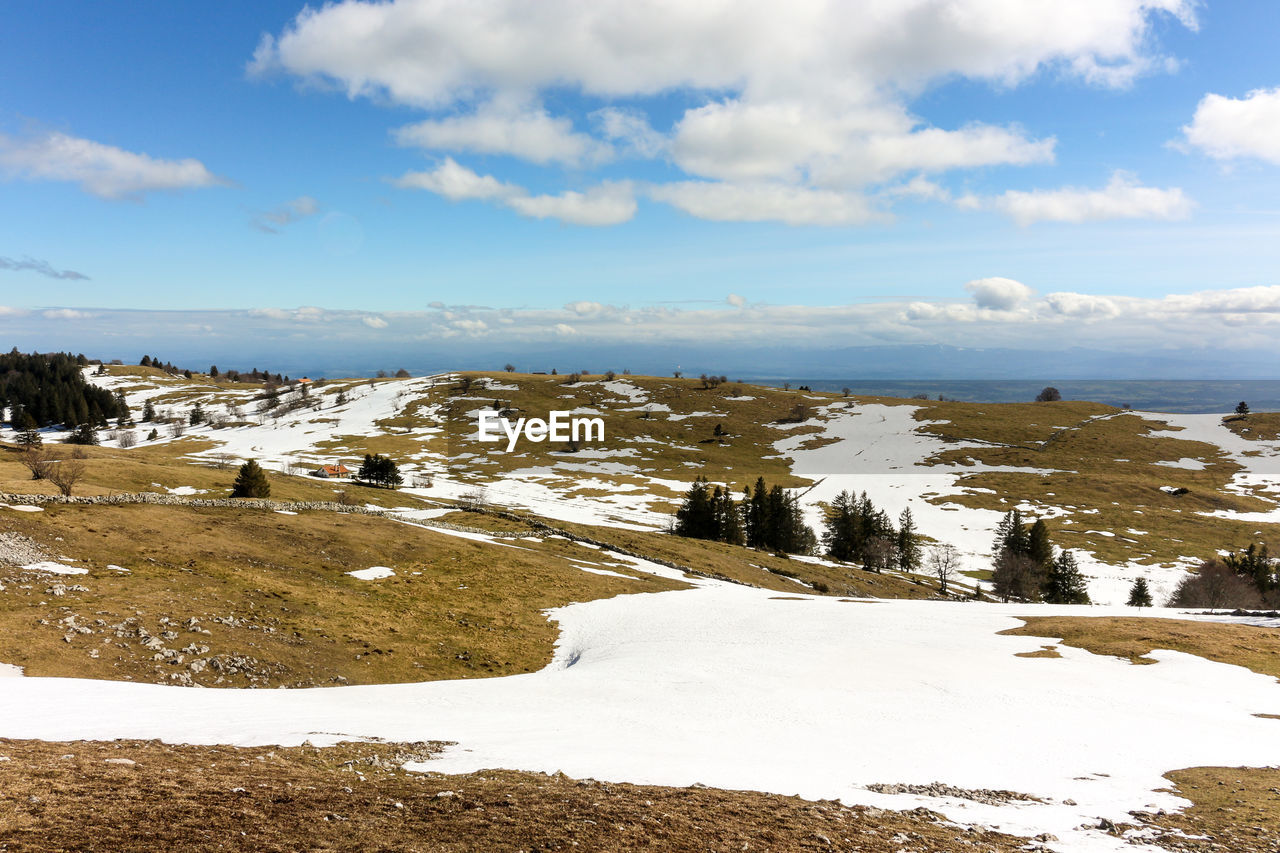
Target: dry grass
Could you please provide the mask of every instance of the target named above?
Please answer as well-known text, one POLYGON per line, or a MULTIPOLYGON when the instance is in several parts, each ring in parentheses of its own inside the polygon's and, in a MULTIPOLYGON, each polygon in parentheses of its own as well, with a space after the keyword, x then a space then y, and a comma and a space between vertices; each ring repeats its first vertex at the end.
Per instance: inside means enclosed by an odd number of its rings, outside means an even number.
POLYGON ((1155 649, 1176 650, 1211 660, 1243 667, 1280 679, 1280 629, 1221 623, 1155 618, 1054 616, 1040 617, 1022 617, 1026 625, 1000 632, 1006 634, 1059 639, 1063 644, 1087 650, 1095 654, 1122 657, 1136 664, 1154 664, 1156 660, 1147 656, 1155 649))
MULTIPOLYGON (((233 462, 220 469, 214 459, 191 460, 188 455, 215 447, 213 442, 197 438, 185 438, 151 446, 142 445, 127 449, 94 446, 84 447, 62 444, 48 444, 45 448, 57 458, 69 458, 77 451, 85 455, 86 477, 74 487, 74 495, 103 495, 126 492, 166 492, 166 488, 190 487, 199 491, 198 497, 220 498, 229 496, 239 466, 233 462)), ((367 487, 350 482, 315 479, 305 475, 291 476, 268 470, 272 499, 283 501, 334 501, 336 490, 346 490, 361 503, 371 503, 381 506, 422 506, 420 499, 394 491, 367 487)), ((11 445, 0 445, 0 491, 21 494, 57 494, 57 489, 46 480, 32 480, 28 469, 20 462, 18 449, 11 445)))
POLYGON ((1280 770, 1273 768, 1198 767, 1178 770, 1165 775, 1174 785, 1173 791, 1194 804, 1183 812, 1164 814, 1133 813, 1140 823, 1157 827, 1160 832, 1154 843, 1171 850, 1219 850, 1234 853, 1274 853, 1280 849, 1280 770))
POLYGON ((49 507, 42 513, 0 512, 0 528, 28 535, 51 553, 77 559, 90 573, 69 578, 0 568, 0 660, 26 667, 29 674, 151 681, 191 680, 209 686, 305 686, 338 683, 381 683, 512 674, 537 670, 549 663, 558 629, 541 613, 545 608, 624 593, 670 590, 682 584, 628 571, 597 551, 565 542, 515 542, 512 547, 462 539, 376 517, 317 512, 288 516, 267 511, 134 505, 49 507), (174 631, 164 648, 209 647, 206 652, 184 654, 182 662, 156 661, 137 628, 155 636, 174 631), (247 673, 190 672, 192 658, 210 660, 221 655, 253 660, 247 673), (396 577, 367 582, 344 573, 379 565, 394 568, 396 577), (584 572, 567 559, 571 556, 630 576, 618 578, 584 572), (76 632, 64 621, 70 616, 88 631, 76 632), (110 563, 130 569, 127 575, 106 568, 110 563), (192 616, 199 621, 194 630, 183 627, 192 616))
POLYGON ((345 744, 320 750, 312 747, 239 749, 222 746, 174 746, 142 741, 52 743, 0 740, 0 810, 0 849, 16 853, 58 851, 246 851, 274 853, 301 851, 541 851, 574 849, 596 851, 795 851, 858 850, 867 853, 898 853, 906 842, 916 853, 947 853, 964 848, 1001 853, 1021 849, 1026 841, 985 829, 965 829, 923 809, 899 812, 752 792, 616 784, 529 773, 491 770, 464 776, 404 773, 394 767, 396 757, 433 750, 434 744, 345 744))
POLYGON ((1056 545, 1089 551, 1102 561, 1173 564, 1179 557, 1208 558, 1221 548, 1234 548, 1253 541, 1280 541, 1278 526, 1207 517, 1203 513, 1220 510, 1265 511, 1274 508, 1272 503, 1223 490, 1240 468, 1213 445, 1151 434, 1162 427, 1157 423, 1124 413, 1098 420, 1084 420, 1109 411, 1093 404, 1070 403, 986 405, 939 402, 916 414, 922 420, 943 421, 924 427, 924 431, 960 438, 1031 441, 1048 439, 1052 426, 1078 425, 1040 446, 967 448, 947 451, 934 460, 964 465, 970 462, 1051 470, 1047 474, 1008 472, 979 473, 961 478, 964 487, 992 490, 937 498, 933 501, 1005 512, 1022 503, 1048 508, 1065 507, 1072 515, 1046 521, 1056 545), (1176 468, 1155 463, 1199 458, 1207 464, 1203 470, 1176 468), (1185 487, 1189 493, 1174 496, 1160 490, 1163 485, 1185 487))
POLYGON ((1244 438, 1252 440, 1273 440, 1280 439, 1280 413, 1272 412, 1265 413, 1252 413, 1243 417, 1229 416, 1223 419, 1228 429, 1244 438))

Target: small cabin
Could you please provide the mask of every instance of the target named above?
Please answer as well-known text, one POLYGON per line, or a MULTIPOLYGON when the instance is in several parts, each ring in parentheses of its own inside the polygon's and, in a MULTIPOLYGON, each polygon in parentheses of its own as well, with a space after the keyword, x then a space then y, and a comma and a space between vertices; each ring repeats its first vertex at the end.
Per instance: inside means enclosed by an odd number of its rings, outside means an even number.
POLYGON ((323 465, 319 468, 311 472, 312 476, 325 479, 349 477, 351 473, 350 469, 340 463, 323 465))

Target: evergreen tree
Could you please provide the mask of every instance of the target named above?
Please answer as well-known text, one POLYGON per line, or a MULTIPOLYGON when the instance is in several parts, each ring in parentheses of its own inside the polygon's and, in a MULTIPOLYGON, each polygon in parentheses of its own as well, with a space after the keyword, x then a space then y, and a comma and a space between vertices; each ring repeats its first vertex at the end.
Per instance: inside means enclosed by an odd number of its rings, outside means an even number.
POLYGON ((1062 604, 1090 604, 1087 590, 1087 582, 1080 572, 1072 552, 1063 550, 1052 564, 1044 592, 1044 600, 1049 603, 1062 604))
POLYGON ((860 557, 859 532, 856 518, 857 508, 857 500, 847 491, 842 491, 833 500, 826 514, 825 529, 822 539, 827 554, 835 559, 846 561, 852 561, 860 557))
POLYGON ((74 431, 68 435, 65 443, 81 445, 99 445, 99 440, 96 431, 91 423, 85 422, 74 431))
POLYGON ((24 449, 29 448, 37 448, 43 446, 43 441, 42 437, 38 431, 34 429, 25 429, 17 434, 16 442, 19 447, 24 449))
POLYGON ((200 403, 198 401, 192 409, 189 415, 189 423, 193 426, 198 425, 204 422, 206 418, 205 413, 200 403))
POLYGON ((997 555, 1008 553, 1025 556, 1029 556, 1029 536, 1023 525, 1021 511, 1015 508, 1006 514, 997 528, 995 541, 993 545, 993 553, 997 555))
POLYGON ((674 532, 678 535, 689 538, 708 539, 715 539, 715 509, 705 476, 698 476, 686 493, 684 501, 676 513, 674 532))
POLYGON ((390 457, 379 454, 366 454, 363 462, 356 475, 357 479, 371 484, 394 489, 403 483, 403 478, 398 470, 398 466, 390 457))
POLYGON ((729 544, 740 545, 744 542, 743 528, 740 509, 732 498, 731 490, 727 486, 724 488, 716 487, 713 496, 715 511, 716 540, 729 544))
POLYGON ((1039 566, 1047 571, 1054 561, 1054 547, 1050 541, 1047 525, 1042 519, 1037 519, 1032 525, 1027 536, 1027 548, 1026 555, 1039 566))
POLYGON ((234 482, 231 497, 246 498, 266 498, 270 496, 270 486, 265 471, 253 460, 249 460, 241 466, 234 482))
POLYGON ((1227 555, 1222 558, 1225 565, 1238 575, 1252 581, 1259 593, 1265 596, 1280 586, 1276 562, 1269 557, 1267 546, 1263 543, 1260 547, 1251 543, 1244 551, 1227 555))
POLYGON ((769 516, 768 489, 763 477, 759 477, 753 490, 748 489, 744 493, 744 524, 747 546, 759 549, 766 549, 771 523, 769 516))
POLYGON ((1246 401, 1240 401, 1235 409, 1236 414, 1243 415, 1249 415, 1250 409, 1246 401))
POLYGON ((1129 597, 1127 602, 1128 606, 1140 607, 1150 607, 1153 603, 1151 594, 1145 577, 1136 579, 1131 587, 1129 597))
POLYGON ((921 566, 921 548, 919 542, 919 536, 915 528, 913 516, 909 507, 903 509, 899 517, 897 537, 898 567, 903 572, 914 572, 921 566))
POLYGON ((148 399, 144 404, 142 419, 143 422, 151 422, 155 419, 156 414, 153 402, 148 399))

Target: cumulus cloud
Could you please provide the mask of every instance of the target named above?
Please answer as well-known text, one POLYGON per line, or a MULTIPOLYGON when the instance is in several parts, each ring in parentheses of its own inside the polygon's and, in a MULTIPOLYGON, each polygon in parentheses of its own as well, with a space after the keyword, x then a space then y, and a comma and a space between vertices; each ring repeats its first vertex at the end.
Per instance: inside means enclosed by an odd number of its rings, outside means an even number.
MULTIPOLYGON (((399 141, 441 151, 512 155, 536 163, 583 168, 621 157, 665 157, 684 174, 651 196, 706 219, 849 225, 873 220, 863 199, 869 190, 917 174, 936 176, 958 169, 1053 162, 1056 142, 1017 127, 972 122, 938 128, 910 113, 909 100, 933 82, 960 77, 1009 88, 1046 71, 1102 87, 1127 86, 1139 75, 1169 68, 1151 34, 1162 17, 1194 29, 1197 0, 1084 0, 1066 5, 1052 0, 916 0, 878 5, 875 14, 853 14, 839 0, 817 0, 802 7, 758 3, 747 15, 735 4, 673 3, 668 0, 604 0, 584 5, 573 0, 479 0, 461 5, 415 0, 370 3, 342 0, 300 12, 278 35, 264 37, 248 66, 253 73, 278 72, 361 96, 418 108, 432 115, 397 132, 399 141), (668 93, 695 93, 699 102, 672 119, 646 99, 668 93), (579 103, 554 96, 567 89, 604 105, 581 116, 569 113, 579 103)), ((511 206, 527 215, 580 207, 582 198, 552 194, 511 206)), ((911 197, 942 200, 945 190, 916 183, 911 197)), ((588 216, 592 221, 625 221, 618 206, 612 216, 588 216)))
POLYGON ((273 234, 278 233, 280 229, 320 212, 320 206, 317 200, 309 196, 303 195, 271 210, 258 215, 252 222, 253 226, 259 230, 273 234))
POLYGON ((1115 219, 1181 219, 1189 216, 1194 204, 1178 187, 1165 189, 1143 186, 1133 176, 1118 170, 1103 189, 1088 189, 1069 187, 1054 190, 1008 191, 998 196, 985 199, 969 196, 958 201, 961 207, 994 209, 1007 215, 1022 227, 1043 221, 1074 223, 1115 219))
POLYGON ((739 308, 746 306, 746 299, 740 295, 735 293, 730 293, 726 298, 726 303, 734 307, 739 308))
POLYGON ((10 178, 75 182, 86 192, 105 199, 139 198, 147 192, 228 185, 228 181, 210 172, 202 163, 195 159, 165 160, 57 132, 24 138, 0 135, 0 170, 10 178))
POLYGON ((970 281, 963 286, 973 297, 978 308, 1006 311, 1014 309, 1034 295, 1034 290, 1026 285, 1013 279, 998 277, 990 277, 970 281))
POLYGON ((384 329, 389 325, 386 320, 379 316, 374 315, 370 315, 361 318, 361 322, 366 326, 373 329, 384 329))
POLYGON ((573 131, 572 121, 564 117, 553 117, 544 109, 526 105, 508 105, 490 102, 471 113, 426 120, 400 128, 394 135, 400 145, 421 147, 426 149, 510 155, 539 164, 558 163, 571 166, 592 165, 606 161, 614 155, 612 147, 585 134, 573 131))
POLYGON ((592 226, 616 225, 629 220, 634 216, 637 206, 630 182, 604 182, 583 192, 567 191, 554 195, 518 196, 508 200, 507 205, 524 216, 538 219, 553 218, 569 224, 592 226))
POLYGON ((1280 165, 1280 87, 1270 89, 1255 89, 1240 100, 1216 94, 1206 94, 1198 104, 1191 123, 1182 128, 1186 144, 1197 148, 1215 159, 1254 158, 1280 165))
POLYGON ((1114 300, 1101 296, 1068 292, 1049 293, 1045 298, 1045 302, 1052 311, 1065 316, 1088 319, 1116 317, 1120 312, 1120 308, 1114 300))
POLYGON ((530 195, 525 188, 500 181, 490 175, 481 175, 457 163, 451 157, 429 172, 409 172, 393 182, 398 187, 433 192, 452 201, 471 200, 496 201, 526 217, 540 219, 553 218, 568 224, 598 226, 619 224, 632 218, 637 207, 630 182, 604 182, 583 192, 568 191, 555 195, 530 195))
POLYGON ((26 257, 19 259, 0 257, 0 270, 19 271, 30 271, 51 278, 65 280, 89 280, 88 276, 73 270, 57 270, 46 261, 26 257))
POLYGON ((433 170, 407 173, 392 183, 401 188, 420 189, 435 193, 452 201, 467 200, 501 200, 524 194, 524 190, 520 187, 502 182, 489 175, 480 175, 448 157, 433 170))

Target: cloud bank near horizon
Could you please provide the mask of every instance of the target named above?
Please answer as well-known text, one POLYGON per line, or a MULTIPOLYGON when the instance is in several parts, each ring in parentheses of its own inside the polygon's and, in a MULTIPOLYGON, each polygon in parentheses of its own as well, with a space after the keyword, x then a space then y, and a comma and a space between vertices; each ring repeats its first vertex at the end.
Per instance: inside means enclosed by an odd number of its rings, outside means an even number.
POLYGON ((45 340, 94 340, 111 342, 130 351, 158 339, 188 339, 225 347, 229 354, 247 342, 278 347, 323 344, 355 351, 363 347, 441 348, 479 353, 529 346, 749 346, 754 342, 805 349, 914 345, 1051 350, 1088 348, 1139 355, 1173 351, 1196 352, 1219 351, 1273 358, 1280 352, 1280 286, 1210 290, 1148 298, 1065 292, 1040 293, 1014 279, 994 277, 971 281, 962 288, 968 297, 935 301, 890 301, 822 306, 752 303, 733 293, 717 304, 628 306, 580 299, 557 308, 510 308, 432 303, 423 310, 380 312, 324 309, 320 307, 150 311, 59 307, 32 309, 0 306, 0 333, 16 341, 26 335, 45 340))

